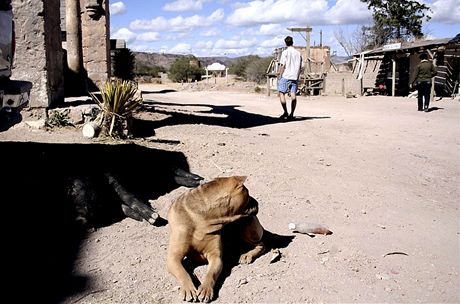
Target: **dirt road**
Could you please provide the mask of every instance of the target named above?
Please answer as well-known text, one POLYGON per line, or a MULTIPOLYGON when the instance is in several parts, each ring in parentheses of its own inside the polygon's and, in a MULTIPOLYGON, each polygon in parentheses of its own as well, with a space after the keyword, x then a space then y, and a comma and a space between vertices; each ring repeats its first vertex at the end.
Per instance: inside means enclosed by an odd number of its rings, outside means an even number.
MULTIPOLYGON (((139 140, 138 145, 184 153, 191 171, 209 179, 219 176, 248 175, 246 186, 260 204, 259 218, 265 229, 279 236, 280 260, 270 264, 270 252, 248 265, 235 265, 225 273, 214 303, 460 303, 460 214, 459 207, 460 187, 460 102, 448 99, 433 102, 430 113, 416 112, 416 99, 383 97, 344 98, 340 97, 300 97, 295 122, 280 122, 281 107, 276 96, 222 91, 174 91, 162 86, 143 86, 143 98, 156 110, 143 117, 156 116, 149 126, 155 129, 155 141, 139 140), (289 222, 309 222, 325 224, 333 231, 333 235, 309 237, 303 234, 293 234, 288 228, 289 222)), ((178 282, 164 270, 169 226, 157 227, 127 219, 88 234, 82 241, 75 259, 73 275, 84 280, 78 290, 64 294, 63 303, 180 303, 178 282)), ((22 123, 0 134, 0 140, 7 140, 87 143, 76 130, 61 130, 53 133, 31 129, 22 123)), ((181 186, 151 202, 164 218, 171 202, 187 189, 181 186)), ((203 274, 205 266, 196 270, 198 277, 203 274)))

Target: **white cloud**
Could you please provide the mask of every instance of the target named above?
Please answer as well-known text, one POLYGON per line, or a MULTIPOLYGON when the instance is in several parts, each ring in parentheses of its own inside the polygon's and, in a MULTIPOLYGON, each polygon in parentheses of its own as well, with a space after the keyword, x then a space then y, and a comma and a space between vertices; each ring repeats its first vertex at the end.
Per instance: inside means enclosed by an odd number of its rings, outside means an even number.
POLYGON ((222 20, 224 17, 224 13, 223 9, 218 9, 210 15, 206 17, 195 15, 188 17, 183 17, 180 15, 176 17, 170 19, 166 19, 163 17, 158 17, 154 19, 150 20, 140 20, 138 19, 130 23, 130 28, 134 30, 152 30, 160 32, 162 31, 187 32, 199 27, 205 27, 210 26, 215 23, 222 20))
POLYGON ((168 20, 161 16, 155 18, 151 20, 141 20, 137 19, 131 22, 129 26, 131 29, 136 30, 154 30, 163 31, 168 28, 169 25, 168 20))
POLYGON ((165 4, 163 7, 164 10, 167 11, 183 12, 188 11, 197 11, 202 9, 204 3, 210 1, 208 0, 177 0, 170 3, 165 4))
POLYGON ((260 34, 265 35, 271 35, 278 34, 281 32, 285 32, 287 31, 286 27, 284 27, 279 24, 264 24, 260 26, 259 30, 260 34))
POLYGON ((134 44, 129 47, 132 51, 141 52, 153 52, 157 51, 150 45, 144 44, 134 44))
POLYGON ((261 57, 265 57, 273 55, 273 48, 268 48, 258 47, 253 50, 253 54, 261 57))
POLYGON ((194 49, 204 49, 208 50, 212 49, 212 48, 214 44, 212 41, 208 41, 204 42, 205 41, 199 41, 194 45, 194 49))
POLYGON ((169 53, 176 54, 187 54, 191 53, 192 50, 190 44, 184 43, 180 43, 168 50, 169 53))
POLYGON ((445 23, 460 23, 460 0, 437 0, 431 5, 431 9, 433 12, 431 20, 436 22, 445 23))
POLYGON ((128 43, 132 42, 136 40, 137 34, 134 33, 129 30, 130 29, 124 28, 122 28, 111 34, 111 38, 116 39, 122 39, 126 41, 128 43))
POLYGON ((359 0, 337 0, 336 4, 326 13, 326 20, 330 24, 359 24, 366 23, 372 19, 372 12, 368 9, 367 4, 362 2, 359 0))
POLYGON ((209 29, 209 30, 201 32, 200 35, 204 37, 212 37, 217 36, 221 33, 220 32, 214 29, 209 29))
POLYGON ((259 46, 265 48, 274 48, 281 47, 285 46, 284 40, 285 36, 277 36, 273 38, 272 39, 266 40, 260 43, 259 46))
POLYGON ((234 49, 249 48, 254 46, 258 44, 256 39, 248 40, 236 40, 220 39, 218 40, 217 40, 214 46, 214 48, 219 49, 234 49))
POLYGON ((274 23, 291 22, 302 22, 303 25, 306 21, 311 24, 312 20, 320 19, 322 15, 327 9, 327 0, 257 0, 242 4, 235 5, 235 11, 227 18, 227 22, 232 25, 239 26, 274 23))
POLYGON ((117 2, 110 4, 109 8, 110 10, 110 14, 113 15, 117 15, 124 14, 126 11, 126 7, 124 3, 120 1, 121 2, 117 2))
POLYGON ((329 9, 327 0, 255 0, 247 3, 238 3, 234 5, 234 11, 226 20, 227 23, 234 26, 248 26, 262 24, 284 23, 295 24, 300 26, 313 25, 335 24, 339 23, 343 24, 364 23, 369 19, 370 13, 365 3, 358 0, 338 0, 334 6, 329 9))
POLYGON ((137 36, 137 40, 142 41, 155 41, 159 40, 159 33, 157 32, 147 32, 145 33, 140 34, 137 36))

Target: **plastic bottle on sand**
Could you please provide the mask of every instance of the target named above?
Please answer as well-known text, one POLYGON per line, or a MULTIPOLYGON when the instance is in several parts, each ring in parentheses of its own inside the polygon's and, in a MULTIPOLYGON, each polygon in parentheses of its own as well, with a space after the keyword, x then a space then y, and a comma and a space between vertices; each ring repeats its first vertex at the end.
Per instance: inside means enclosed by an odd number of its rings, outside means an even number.
POLYGON ((300 223, 289 223, 288 228, 294 232, 302 233, 307 234, 318 234, 329 235, 333 232, 329 230, 329 228, 323 225, 314 223, 302 222, 300 223))

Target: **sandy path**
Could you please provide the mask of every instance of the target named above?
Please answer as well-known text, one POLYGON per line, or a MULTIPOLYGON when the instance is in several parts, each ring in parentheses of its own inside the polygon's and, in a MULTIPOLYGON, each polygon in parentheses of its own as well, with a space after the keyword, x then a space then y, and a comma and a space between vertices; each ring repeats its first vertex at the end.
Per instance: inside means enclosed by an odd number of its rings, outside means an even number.
MULTIPOLYGON (((165 119, 156 123, 156 138, 181 141, 179 145, 148 143, 152 147, 184 152, 192 171, 209 179, 217 176, 248 175, 247 186, 260 205, 259 217, 263 226, 271 232, 283 236, 293 236, 287 227, 290 221, 305 221, 326 224, 334 233, 329 236, 309 237, 298 233, 281 251, 281 261, 269 264, 270 254, 266 254, 250 265, 235 266, 225 279, 215 303, 414 303, 460 303, 460 237, 459 187, 460 177, 460 103, 449 99, 433 102, 434 110, 428 113, 417 112, 415 99, 383 97, 368 97, 348 99, 340 97, 300 97, 296 121, 283 123, 275 119, 282 111, 276 97, 245 93, 205 92, 177 92, 159 93, 163 86, 141 86, 147 93, 143 96, 165 119), (402 252, 408 255, 384 255, 392 252, 402 252)), ((63 303, 158 303, 180 302, 177 282, 166 272, 164 267, 168 235, 168 226, 155 228, 126 218, 121 222, 94 232, 82 244, 74 273, 90 278, 88 286, 81 292, 68 297, 63 303)), ((180 188, 162 197, 153 204, 164 217, 170 202, 187 188, 180 188)), ((19 136, 17 128, 0 134, 0 138, 19 136)), ((197 270, 199 276, 205 271, 202 267, 197 270)), ((34 138, 46 138, 34 133, 34 138)))

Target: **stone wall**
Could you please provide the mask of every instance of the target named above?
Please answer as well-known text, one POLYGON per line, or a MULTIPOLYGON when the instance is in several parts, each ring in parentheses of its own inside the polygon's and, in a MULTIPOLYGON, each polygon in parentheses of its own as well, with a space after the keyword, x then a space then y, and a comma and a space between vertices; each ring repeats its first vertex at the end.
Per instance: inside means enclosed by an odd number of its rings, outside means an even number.
MULTIPOLYGON (((359 68, 355 67, 354 71, 336 71, 331 68, 327 74, 326 81, 326 86, 325 93, 329 95, 342 95, 342 82, 343 84, 345 93, 361 94, 361 81, 357 79, 358 77, 358 69, 359 68)), ((376 79, 378 74, 379 74, 381 62, 380 60, 368 60, 366 63, 363 78, 363 88, 369 87, 367 88, 375 87, 376 79)))
POLYGON ((110 49, 110 26, 109 1, 107 0, 102 1, 102 6, 104 13, 99 19, 95 20, 90 17, 85 7, 87 0, 80 0, 82 13, 82 41, 84 66, 87 72, 90 83, 88 88, 91 90, 95 90, 97 86, 106 81, 111 76, 110 49))
POLYGON ((15 25, 16 39, 16 50, 14 59, 13 74, 12 79, 31 81, 33 85, 30 97, 30 107, 47 107, 55 103, 62 101, 64 97, 62 52, 61 45, 59 6, 59 0, 13 0, 13 9, 15 25))

